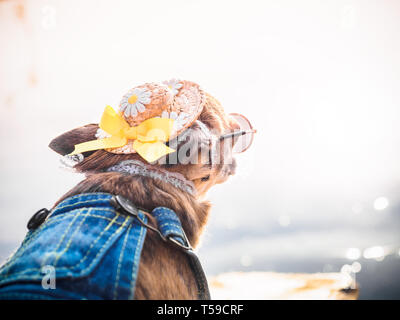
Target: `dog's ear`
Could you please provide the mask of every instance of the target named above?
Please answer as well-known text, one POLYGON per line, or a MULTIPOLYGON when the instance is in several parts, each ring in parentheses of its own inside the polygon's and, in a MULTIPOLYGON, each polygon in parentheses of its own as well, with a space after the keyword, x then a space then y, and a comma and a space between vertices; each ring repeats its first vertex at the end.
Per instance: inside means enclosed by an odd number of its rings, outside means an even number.
POLYGON ((99 127, 98 124, 89 124, 84 126, 71 130, 55 138, 50 142, 49 147, 56 152, 63 156, 71 153, 74 149, 74 145, 96 139, 95 135, 99 127))

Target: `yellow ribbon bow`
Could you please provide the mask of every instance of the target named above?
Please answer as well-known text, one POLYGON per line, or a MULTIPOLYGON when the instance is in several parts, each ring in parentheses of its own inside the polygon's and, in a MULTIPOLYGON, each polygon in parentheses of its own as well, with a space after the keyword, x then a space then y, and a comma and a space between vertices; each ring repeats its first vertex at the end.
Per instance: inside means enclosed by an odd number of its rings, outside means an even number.
POLYGON ((75 149, 70 155, 96 150, 121 147, 127 144, 129 140, 134 140, 133 145, 134 150, 143 158, 149 162, 153 162, 165 155, 176 151, 163 143, 168 141, 173 128, 174 119, 160 118, 151 118, 144 121, 136 127, 130 127, 121 114, 116 113, 112 107, 106 106, 100 122, 99 127, 111 136, 107 138, 89 141, 75 145, 75 149))

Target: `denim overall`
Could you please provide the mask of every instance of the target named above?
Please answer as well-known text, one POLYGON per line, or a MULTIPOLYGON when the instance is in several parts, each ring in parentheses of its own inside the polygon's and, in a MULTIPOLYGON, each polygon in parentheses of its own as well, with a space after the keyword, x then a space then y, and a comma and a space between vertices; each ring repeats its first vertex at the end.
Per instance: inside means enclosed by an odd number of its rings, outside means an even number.
MULTIPOLYGON (((56 206, 47 218, 37 229, 29 231, 18 250, 0 267, 0 299, 133 299, 141 254, 147 230, 142 224, 147 222, 146 214, 137 209, 137 216, 121 213, 112 203, 113 195, 105 193, 88 193, 74 196, 66 199, 56 206)), ((163 207, 157 207, 150 213, 156 218, 159 232, 162 236, 170 238, 184 246, 188 244, 179 220, 174 211, 163 207)))

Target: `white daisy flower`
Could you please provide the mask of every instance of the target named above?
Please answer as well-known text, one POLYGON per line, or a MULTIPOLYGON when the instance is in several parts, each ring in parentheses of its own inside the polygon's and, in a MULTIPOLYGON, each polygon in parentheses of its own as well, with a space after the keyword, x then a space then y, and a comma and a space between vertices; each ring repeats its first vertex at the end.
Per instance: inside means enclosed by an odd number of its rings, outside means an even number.
POLYGON ((121 101, 120 106, 120 111, 123 112, 126 117, 130 116, 134 117, 140 112, 144 112, 146 108, 145 109, 145 105, 151 102, 150 95, 151 97, 151 92, 143 88, 134 88, 125 95, 121 101))
POLYGON ((190 114, 183 112, 181 112, 178 114, 175 112, 168 113, 167 111, 163 111, 161 117, 164 118, 168 118, 173 119, 175 120, 173 126, 174 130, 177 131, 181 130, 187 123, 189 119, 190 114))
POLYGON ((170 79, 172 80, 164 81, 163 83, 168 86, 171 90, 174 96, 175 95, 179 92, 179 90, 183 85, 179 80, 175 79, 170 79))

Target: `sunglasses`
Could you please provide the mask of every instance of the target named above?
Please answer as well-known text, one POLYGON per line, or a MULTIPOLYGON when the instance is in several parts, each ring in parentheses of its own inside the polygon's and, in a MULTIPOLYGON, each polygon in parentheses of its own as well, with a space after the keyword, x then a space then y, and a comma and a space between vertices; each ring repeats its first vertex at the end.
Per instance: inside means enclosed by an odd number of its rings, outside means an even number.
POLYGON ((223 141, 226 143, 229 142, 233 153, 240 153, 244 152, 249 149, 252 143, 254 138, 254 134, 256 131, 252 126, 250 122, 247 118, 240 114, 236 113, 232 113, 228 115, 235 120, 239 124, 239 129, 220 136, 218 140, 223 141))

